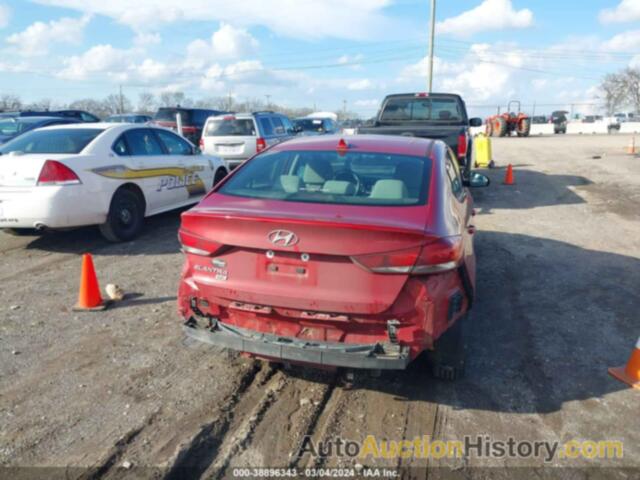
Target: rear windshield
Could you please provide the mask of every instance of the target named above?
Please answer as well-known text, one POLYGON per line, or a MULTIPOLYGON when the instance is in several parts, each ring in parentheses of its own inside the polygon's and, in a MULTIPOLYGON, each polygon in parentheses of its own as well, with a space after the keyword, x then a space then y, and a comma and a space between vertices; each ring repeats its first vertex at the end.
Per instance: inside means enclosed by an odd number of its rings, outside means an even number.
POLYGON ((464 114, 460 102, 454 98, 395 98, 389 99, 385 105, 379 121, 387 122, 404 121, 424 121, 447 122, 462 122, 464 119, 464 114))
POLYGON ((220 188, 219 193, 250 198, 257 198, 325 204, 405 206, 426 204, 428 196, 428 188, 431 169, 431 160, 427 158, 392 154, 359 152, 352 151, 342 155, 333 151, 281 151, 267 152, 257 156, 245 165, 220 188))
POLYGON ((15 135, 23 132, 32 128, 34 124, 41 122, 40 118, 31 120, 31 119, 26 118, 24 119, 8 119, 0 120, 0 135, 15 135))
POLYGON ((4 154, 12 152, 21 152, 27 154, 75 154, 79 153, 104 130, 100 129, 88 129, 69 129, 37 130, 26 133, 0 147, 0 154, 4 154))
POLYGON ((249 119, 222 118, 220 119, 213 119, 208 122, 205 131, 205 136, 255 136, 256 132, 253 120, 249 119))
POLYGON ((189 110, 174 108, 160 108, 154 117, 154 120, 157 120, 169 122, 176 122, 176 115, 180 113, 183 124, 192 124, 192 118, 191 113, 189 110))
POLYGON ((324 132, 324 123, 322 119, 299 119, 294 121, 294 125, 303 131, 324 132))

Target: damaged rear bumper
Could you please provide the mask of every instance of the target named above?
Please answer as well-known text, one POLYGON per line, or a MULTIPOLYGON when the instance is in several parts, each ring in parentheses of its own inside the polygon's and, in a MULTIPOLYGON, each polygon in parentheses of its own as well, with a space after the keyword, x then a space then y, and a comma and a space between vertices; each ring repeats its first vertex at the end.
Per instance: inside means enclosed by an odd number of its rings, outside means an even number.
POLYGON ((187 336, 206 343, 259 356, 286 361, 308 363, 317 365, 348 368, 371 369, 400 370, 405 369, 410 362, 409 348, 394 344, 387 343, 363 344, 354 344, 312 341, 263 333, 228 325, 218 321, 205 328, 194 319, 190 319, 183 327, 187 336))

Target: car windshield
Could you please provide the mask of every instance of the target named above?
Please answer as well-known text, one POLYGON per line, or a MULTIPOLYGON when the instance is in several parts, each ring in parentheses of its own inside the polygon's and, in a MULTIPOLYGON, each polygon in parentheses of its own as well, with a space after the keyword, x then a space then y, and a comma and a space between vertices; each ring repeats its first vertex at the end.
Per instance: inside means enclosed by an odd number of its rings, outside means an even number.
POLYGON ((169 122, 176 122, 176 118, 177 114, 181 114, 181 119, 184 124, 191 124, 192 120, 190 111, 188 110, 176 108, 160 108, 154 117, 154 120, 169 122))
POLYGON ((294 125, 303 131, 324 132, 324 124, 322 119, 299 119, 294 121, 294 125))
POLYGON ((425 204, 428 196, 428 188, 432 162, 429 158, 394 154, 359 152, 350 151, 345 154, 334 151, 279 151, 264 153, 255 157, 220 187, 219 193, 242 197, 325 204, 404 206, 425 204))
POLYGON ((100 129, 42 129, 26 133, 0 147, 0 154, 6 154, 12 152, 21 152, 27 154, 78 154, 104 130, 100 129))
POLYGON ((207 124, 205 132, 205 136, 255 136, 256 132, 253 120, 251 119, 237 119, 234 117, 211 119, 207 124))
POLYGON ((42 121, 38 119, 31 120, 31 119, 4 119, 0 121, 0 134, 8 136, 16 135, 32 128, 34 124, 42 121))
POLYGON ((384 107, 380 120, 384 122, 407 121, 461 122, 465 119, 460 102, 453 98, 430 98, 420 97, 418 98, 393 98, 389 99, 384 107))

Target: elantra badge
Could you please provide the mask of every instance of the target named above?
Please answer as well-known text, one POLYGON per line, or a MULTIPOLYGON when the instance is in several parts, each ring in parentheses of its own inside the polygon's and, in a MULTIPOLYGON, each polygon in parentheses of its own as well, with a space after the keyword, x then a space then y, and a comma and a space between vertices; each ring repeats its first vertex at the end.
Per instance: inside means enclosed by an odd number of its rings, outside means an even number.
POLYGON ((285 247, 289 247, 293 246, 297 244, 299 240, 296 234, 292 232, 285 230, 274 230, 268 234, 268 238, 271 243, 278 246, 285 247))

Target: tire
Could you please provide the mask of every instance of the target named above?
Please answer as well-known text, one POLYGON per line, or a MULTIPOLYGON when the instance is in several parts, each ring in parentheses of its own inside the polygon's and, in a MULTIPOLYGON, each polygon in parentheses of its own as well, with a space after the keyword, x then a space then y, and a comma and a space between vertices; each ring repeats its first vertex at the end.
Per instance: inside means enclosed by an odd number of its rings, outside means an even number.
POLYGON ((493 130, 496 136, 500 137, 504 137, 506 135, 507 131, 507 123, 505 119, 506 118, 499 116, 501 117, 496 117, 493 122, 493 130))
POLYGON ((493 136, 493 120, 489 119, 486 121, 485 128, 485 132, 486 136, 491 137, 493 136))
POLYGON ((438 380, 453 381, 457 380, 464 377, 465 365, 464 325, 469 317, 467 312, 435 342, 434 350, 428 352, 427 356, 431 369, 432 376, 438 380))
POLYGON ((144 223, 144 202, 140 195, 132 190, 122 189, 117 190, 112 199, 106 222, 100 226, 100 232, 109 242, 122 242, 129 241, 136 237, 140 232, 144 223))
POLYGON ((214 177, 213 186, 215 186, 226 177, 228 173, 227 172, 224 168, 219 168, 216 172, 214 177))
POLYGON ((531 120, 528 118, 523 118, 517 125, 517 135, 521 137, 528 137, 530 133, 531 127, 531 120))

